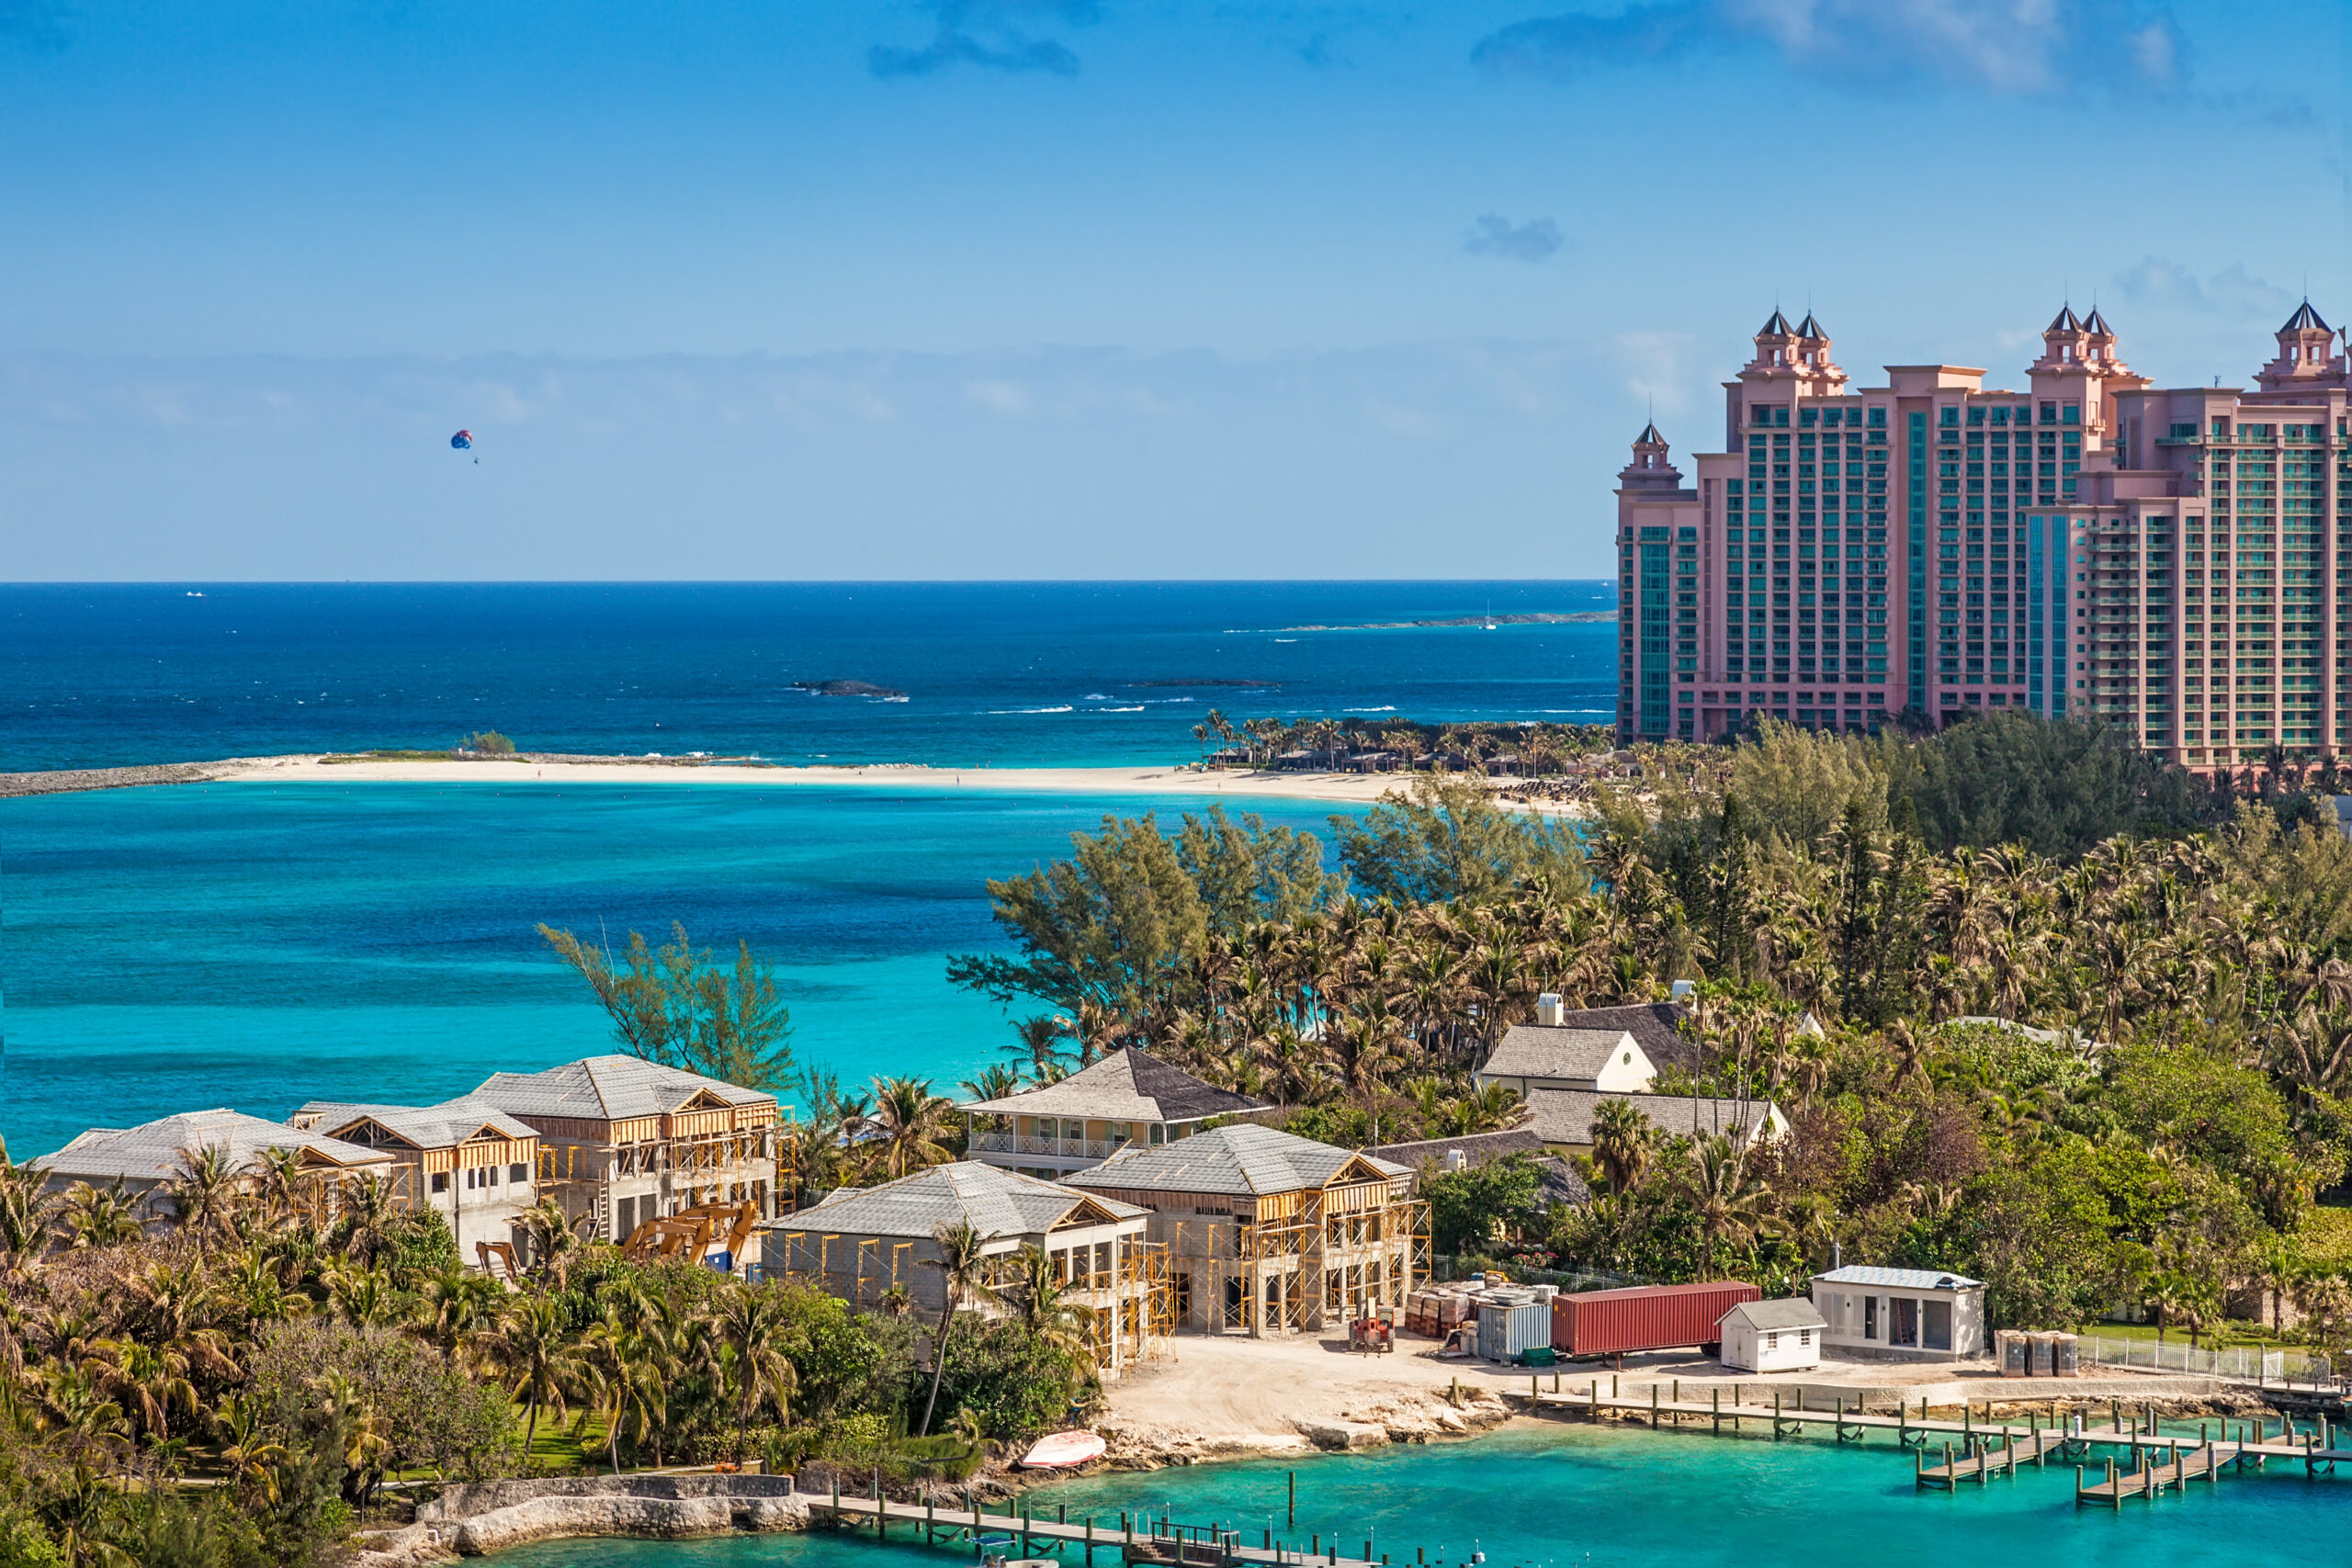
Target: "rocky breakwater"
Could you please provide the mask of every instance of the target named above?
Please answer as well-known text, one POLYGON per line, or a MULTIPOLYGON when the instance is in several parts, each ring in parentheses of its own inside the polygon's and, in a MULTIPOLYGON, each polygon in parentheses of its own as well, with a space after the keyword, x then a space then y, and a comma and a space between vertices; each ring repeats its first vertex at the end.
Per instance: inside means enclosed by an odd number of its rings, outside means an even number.
POLYGON ((530 1542, 563 1537, 605 1536, 662 1539, 805 1529, 808 1521, 808 1499, 794 1493, 793 1477, 700 1473, 491 1482, 450 1486, 436 1498, 418 1505, 413 1525, 360 1541, 363 1568, 383 1568, 492 1553, 530 1542))

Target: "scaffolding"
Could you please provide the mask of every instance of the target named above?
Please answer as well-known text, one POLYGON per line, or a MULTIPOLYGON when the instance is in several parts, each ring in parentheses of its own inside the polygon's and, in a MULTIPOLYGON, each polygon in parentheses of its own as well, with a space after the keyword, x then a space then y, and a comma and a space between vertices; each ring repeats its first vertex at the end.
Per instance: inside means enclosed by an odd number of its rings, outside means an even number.
POLYGON ((1176 1326, 1254 1335, 1315 1332, 1341 1327, 1374 1306, 1400 1306, 1431 1266, 1429 1206, 1382 1179, 1258 1196, 1253 1215, 1213 1218, 1171 1210, 1157 1213, 1154 1229, 1169 1238, 1172 1320, 1176 1326))
MULTIPOLYGON (((1119 1238, 1110 1267, 1061 1272, 1062 1302, 1086 1314, 1085 1338, 1098 1369, 1157 1360, 1173 1326, 1168 1246, 1133 1236, 1119 1238)), ((772 1226, 761 1277, 819 1291, 865 1311, 892 1305, 894 1292, 912 1290, 920 1267, 913 1240, 772 1226)), ((1001 1304, 986 1309, 1000 1313, 1012 1309, 1012 1285, 1025 1275, 1016 1249, 989 1256, 981 1281, 1001 1304)))

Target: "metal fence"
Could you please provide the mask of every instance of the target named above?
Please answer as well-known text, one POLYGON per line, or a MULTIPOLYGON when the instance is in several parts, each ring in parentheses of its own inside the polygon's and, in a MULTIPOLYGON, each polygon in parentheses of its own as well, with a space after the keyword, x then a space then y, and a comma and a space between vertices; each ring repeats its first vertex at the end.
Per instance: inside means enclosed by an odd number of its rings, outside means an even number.
POLYGON ((2302 1349, 2252 1347, 2216 1348, 2193 1345, 2185 1340, 2163 1342, 2086 1334, 2080 1338, 2080 1353, 2084 1361, 2105 1365, 2207 1375, 2248 1382, 2329 1386, 2336 1374, 2328 1356, 2302 1349))
MULTIPOLYGON (((1565 1292, 1625 1288, 1653 1283, 1647 1278, 1597 1270, 1549 1270, 1506 1263, 1501 1269, 1515 1284, 1551 1284, 1565 1292)), ((1435 1280, 1442 1281, 1464 1277, 1459 1255, 1438 1255, 1433 1258, 1435 1280)))

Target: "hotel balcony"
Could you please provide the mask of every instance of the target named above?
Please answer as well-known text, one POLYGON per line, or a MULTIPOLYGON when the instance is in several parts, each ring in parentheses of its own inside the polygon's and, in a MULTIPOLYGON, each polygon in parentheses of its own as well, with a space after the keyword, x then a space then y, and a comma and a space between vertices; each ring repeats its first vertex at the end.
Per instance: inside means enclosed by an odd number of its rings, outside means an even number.
POLYGON ((971 1153, 993 1153, 1101 1160, 1125 1145, 1123 1140, 1095 1139, 1019 1135, 1006 1132, 975 1132, 970 1135, 967 1147, 971 1153))

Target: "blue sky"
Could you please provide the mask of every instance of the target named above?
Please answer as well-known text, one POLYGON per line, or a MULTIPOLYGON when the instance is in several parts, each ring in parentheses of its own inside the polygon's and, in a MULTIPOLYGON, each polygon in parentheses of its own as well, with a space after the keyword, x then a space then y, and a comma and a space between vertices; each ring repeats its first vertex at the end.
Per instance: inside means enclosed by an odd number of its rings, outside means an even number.
POLYGON ((1985 365, 2011 382, 2063 297, 2102 305, 2135 368, 2174 383, 2245 377, 2304 288, 2331 320, 2352 313, 2342 4, 2139 6, 2134 0, 1660 0, 1655 5, 1193 5, 1071 0, 852 5, 351 4, 139 6, 0 0, 0 576, 17 578, 1575 576, 1605 572, 1611 475, 1650 406, 1680 450, 1721 442, 1716 388, 1773 304, 1817 310, 1849 371, 1929 358, 1985 365), (479 467, 446 446, 459 424, 480 438, 479 467))

